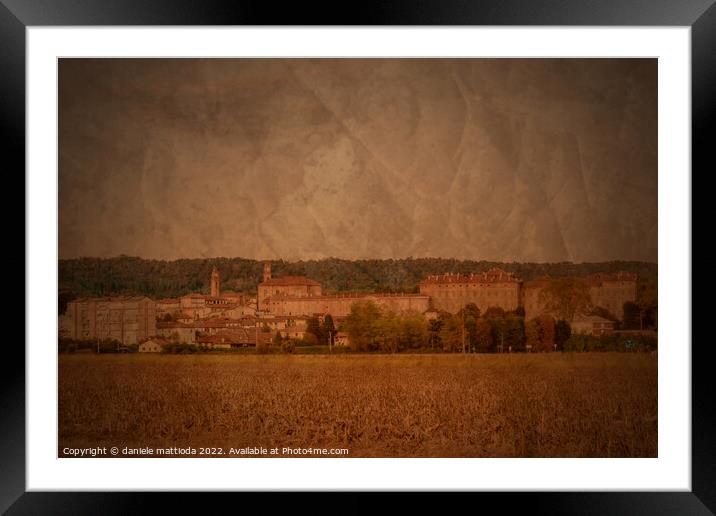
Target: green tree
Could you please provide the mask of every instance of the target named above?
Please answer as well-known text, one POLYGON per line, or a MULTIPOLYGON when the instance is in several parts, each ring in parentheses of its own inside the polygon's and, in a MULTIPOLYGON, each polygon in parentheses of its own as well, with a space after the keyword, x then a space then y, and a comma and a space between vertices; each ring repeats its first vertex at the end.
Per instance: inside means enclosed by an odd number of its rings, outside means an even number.
POLYGON ((639 329, 644 329, 648 327, 657 328, 658 312, 658 283, 656 278, 646 278, 638 283, 637 288, 636 302, 640 311, 640 320, 639 329))
POLYGON ((428 321, 428 335, 429 343, 431 348, 440 347, 440 332, 443 326, 445 321, 441 313, 441 317, 428 321))
POLYGON ((560 278, 552 279, 541 291, 539 295, 540 303, 548 310, 556 313, 559 317, 571 322, 576 314, 585 313, 589 312, 591 305, 591 299, 589 291, 589 286, 583 278, 571 277, 560 278))
POLYGON ((633 330, 642 329, 643 325, 642 310, 640 306, 633 302, 624 302, 623 309, 623 317, 622 328, 629 330, 633 330))
POLYGON ((537 318, 540 328, 540 340, 538 348, 534 351, 541 351, 545 352, 549 351, 553 351, 555 342, 555 319, 548 315, 542 315, 537 318))
POLYGON ((503 308, 496 306, 492 307, 488 307, 485 312, 484 317, 488 319, 496 319, 503 318, 507 315, 503 308))
POLYGON ((330 314, 326 314, 324 318, 323 323, 321 326, 321 332, 326 344, 332 345, 336 330, 332 316, 330 314))
POLYGON ((428 343, 428 326, 424 317, 420 314, 406 314, 401 317, 401 338, 404 342, 405 348, 412 349, 423 347, 428 343))
POLYGON ((520 317, 511 316, 505 318, 506 334, 505 344, 508 350, 517 351, 523 351, 525 346, 525 330, 524 319, 520 317))
POLYGON ((314 335, 319 343, 323 343, 323 333, 321 330, 320 324, 318 318, 314 317, 308 318, 306 332, 314 335))
POLYGON ((393 353, 400 351, 403 347, 403 343, 401 339, 401 323, 398 317, 394 313, 390 312, 381 315, 375 322, 375 330, 379 347, 381 350, 393 353))
POLYGON ((475 329, 475 347, 478 352, 486 353, 495 351, 492 329, 489 323, 484 319, 480 319, 476 322, 475 329))
POLYGON ((295 343, 293 339, 287 338, 281 340, 280 345, 281 352, 290 354, 294 353, 295 349, 295 343))
POLYGON ((439 335, 440 340, 443 350, 451 352, 461 350, 462 330, 462 326, 460 318, 457 315, 447 314, 443 319, 443 323, 439 335))
POLYGON ((316 346, 320 344, 320 342, 314 333, 306 332, 303 337, 301 344, 304 346, 316 346))
POLYGON ((555 339, 556 349, 560 351, 564 350, 565 344, 571 335, 571 327, 567 321, 561 319, 556 322, 555 327, 555 339))
POLYGON ((460 347, 462 352, 463 330, 464 334, 465 346, 467 351, 474 350, 477 346, 477 322, 480 317, 480 309, 473 303, 468 303, 463 309, 458 312, 458 316, 462 320, 460 321, 464 328, 461 328, 461 342, 460 347))
POLYGON ((351 312, 346 318, 343 323, 344 329, 348 335, 351 345, 352 350, 357 351, 366 351, 377 348, 378 344, 377 339, 376 323, 380 318, 381 314, 377 305, 371 301, 361 301, 352 304, 351 308, 351 312))
POLYGON ((539 349, 541 340, 541 326, 536 318, 532 318, 525 323, 526 342, 526 346, 528 350, 532 350, 536 351, 539 349))

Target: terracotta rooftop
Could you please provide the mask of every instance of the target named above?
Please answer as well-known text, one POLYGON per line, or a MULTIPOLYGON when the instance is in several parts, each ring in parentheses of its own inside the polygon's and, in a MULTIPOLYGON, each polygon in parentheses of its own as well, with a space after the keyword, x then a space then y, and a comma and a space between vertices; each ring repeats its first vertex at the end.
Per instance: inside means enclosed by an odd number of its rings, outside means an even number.
POLYGON ((338 293, 322 295, 298 296, 294 296, 282 293, 271 295, 268 299, 270 303, 273 300, 313 300, 350 298, 389 298, 404 297, 425 298, 429 297, 427 295, 418 293, 405 293, 401 292, 397 293, 364 293, 349 292, 345 293, 338 293))
POLYGON ((515 277, 513 273, 497 268, 493 268, 485 272, 469 274, 449 273, 428 276, 420 284, 453 283, 490 283, 513 282, 521 281, 515 277))
MULTIPOLYGON (((580 277, 582 279, 590 286, 599 286, 606 282, 636 282, 637 278, 637 274, 621 271, 613 273, 596 273, 590 276, 580 277)), ((542 277, 537 279, 525 282, 524 286, 528 288, 532 288, 545 287, 551 280, 558 279, 551 277, 542 277)))
POLYGON ((575 323, 585 323, 583 322, 590 323, 613 323, 613 321, 608 320, 608 319, 593 315, 578 315, 574 317, 572 322, 575 323))
POLYGON ((268 343, 272 341, 273 337, 273 333, 242 329, 238 328, 219 332, 212 335, 205 335, 197 337, 197 343, 204 344, 241 344, 256 345, 256 340, 262 343, 268 343))

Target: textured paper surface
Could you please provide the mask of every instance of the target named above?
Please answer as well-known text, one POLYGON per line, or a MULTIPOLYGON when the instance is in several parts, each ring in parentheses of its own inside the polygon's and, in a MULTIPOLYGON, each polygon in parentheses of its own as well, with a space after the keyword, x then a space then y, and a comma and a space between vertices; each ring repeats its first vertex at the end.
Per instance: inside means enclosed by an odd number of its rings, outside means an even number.
POLYGON ((263 259, 446 257, 508 261, 597 261, 619 259, 657 261, 657 60, 540 59, 204 60, 61 60, 59 66, 59 172, 60 258, 126 254, 152 258, 235 256, 263 259))

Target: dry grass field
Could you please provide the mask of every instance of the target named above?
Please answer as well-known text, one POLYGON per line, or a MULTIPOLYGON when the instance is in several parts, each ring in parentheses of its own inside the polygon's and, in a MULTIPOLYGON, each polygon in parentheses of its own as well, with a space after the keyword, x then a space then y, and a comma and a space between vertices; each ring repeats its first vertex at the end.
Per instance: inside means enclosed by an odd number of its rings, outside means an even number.
POLYGON ((347 448, 351 457, 657 457, 657 357, 647 354, 584 354, 263 356, 209 355, 61 355, 59 359, 59 449, 66 447, 122 446, 163 448, 172 447, 282 447, 347 448))

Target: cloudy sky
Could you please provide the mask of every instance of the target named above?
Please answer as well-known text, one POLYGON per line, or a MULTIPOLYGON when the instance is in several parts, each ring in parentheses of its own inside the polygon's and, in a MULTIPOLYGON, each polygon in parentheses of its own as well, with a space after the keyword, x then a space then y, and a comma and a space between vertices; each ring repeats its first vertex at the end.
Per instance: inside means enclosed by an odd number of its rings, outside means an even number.
POLYGON ((504 261, 599 261, 619 259, 657 261, 657 60, 612 59, 62 59, 59 70, 59 257, 130 255, 164 259, 226 256, 266 259, 447 257, 504 261))

